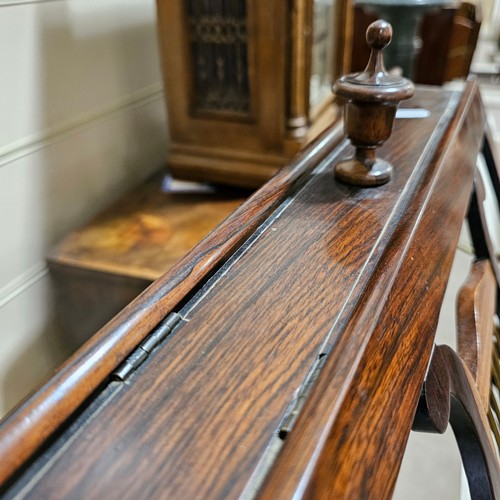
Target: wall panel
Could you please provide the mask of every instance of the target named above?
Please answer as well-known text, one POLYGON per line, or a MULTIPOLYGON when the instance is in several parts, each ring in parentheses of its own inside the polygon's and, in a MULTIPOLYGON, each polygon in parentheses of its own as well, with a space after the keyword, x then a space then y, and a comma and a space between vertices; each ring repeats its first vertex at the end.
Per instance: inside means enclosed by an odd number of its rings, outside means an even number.
POLYGON ((55 322, 50 278, 45 263, 45 256, 52 245, 152 173, 163 167, 168 152, 168 136, 156 36, 156 14, 154 0, 72 0, 0 1, 0 65, 3 69, 0 84, 0 281, 0 416, 19 400, 66 356, 64 333, 59 331, 55 322))

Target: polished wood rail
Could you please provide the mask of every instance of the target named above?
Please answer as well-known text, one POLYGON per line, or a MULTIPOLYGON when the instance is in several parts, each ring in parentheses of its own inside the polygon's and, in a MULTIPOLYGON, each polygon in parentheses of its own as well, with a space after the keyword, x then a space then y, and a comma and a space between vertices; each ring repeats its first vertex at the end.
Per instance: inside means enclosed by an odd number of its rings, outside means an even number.
POLYGON ((0 471, 4 495, 25 497, 124 498, 153 497, 178 498, 332 498, 389 497, 393 489, 432 349, 436 324, 461 225, 468 208, 476 157, 482 142, 485 118, 477 86, 471 82, 462 93, 421 87, 405 106, 430 110, 428 118, 396 120, 393 135, 379 150, 396 168, 391 182, 377 188, 358 188, 336 182, 332 166, 354 152, 346 140, 340 142, 339 129, 330 129, 196 247, 184 261, 148 289, 62 367, 55 377, 12 413, 0 426, 0 471), (140 343, 150 354, 140 366, 134 362, 147 356, 137 350, 127 364, 137 366, 128 377, 116 369, 140 343))
MULTIPOLYGON (((465 215, 471 190, 476 157, 483 132, 484 116, 477 89, 471 84, 464 93, 458 110, 444 136, 434 160, 411 188, 412 196, 404 206, 398 226, 385 250, 363 297, 351 313, 344 330, 340 334, 296 423, 296 432, 291 433, 265 481, 261 492, 262 498, 290 498, 298 491, 300 495, 327 498, 387 498, 393 490, 432 347, 439 312, 461 224, 465 215)), ((413 149, 406 134, 401 146, 411 153, 413 149)))
POLYGON ((156 325, 230 256, 283 200, 332 149, 342 138, 342 125, 338 125, 326 131, 268 183, 260 189, 166 274, 158 280, 96 334, 61 367, 50 381, 13 412, 0 428, 0 450, 5 453, 0 463, 0 482, 4 480, 52 434, 103 382, 110 374, 152 330, 156 325))

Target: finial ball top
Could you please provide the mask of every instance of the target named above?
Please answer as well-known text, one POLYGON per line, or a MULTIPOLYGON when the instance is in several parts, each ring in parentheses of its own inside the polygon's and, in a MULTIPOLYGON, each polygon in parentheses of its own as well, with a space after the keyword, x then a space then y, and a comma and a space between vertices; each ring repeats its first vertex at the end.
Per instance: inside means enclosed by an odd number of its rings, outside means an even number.
POLYGON ((385 47, 390 44, 392 37, 392 27, 387 21, 383 20, 378 20, 370 24, 366 32, 366 40, 371 49, 381 50, 385 47))

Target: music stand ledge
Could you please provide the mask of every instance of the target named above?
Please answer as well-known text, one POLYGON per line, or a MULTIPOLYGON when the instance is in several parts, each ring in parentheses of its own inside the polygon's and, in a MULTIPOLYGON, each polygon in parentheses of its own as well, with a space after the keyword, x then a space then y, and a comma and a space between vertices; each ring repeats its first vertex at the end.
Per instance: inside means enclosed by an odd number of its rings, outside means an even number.
POLYGON ((6 495, 22 491, 27 497, 90 497, 251 498, 387 498, 393 490, 431 354, 437 321, 461 226, 468 209, 477 155, 484 136, 485 116, 477 86, 470 82, 462 93, 421 87, 405 105, 431 110, 429 118, 397 120, 392 135, 379 151, 395 167, 393 179, 382 187, 364 188, 340 184, 333 176, 333 164, 354 152, 337 127, 328 130, 251 197, 168 273, 158 280, 85 344, 49 381, 6 418, 0 427, 0 475, 6 495))

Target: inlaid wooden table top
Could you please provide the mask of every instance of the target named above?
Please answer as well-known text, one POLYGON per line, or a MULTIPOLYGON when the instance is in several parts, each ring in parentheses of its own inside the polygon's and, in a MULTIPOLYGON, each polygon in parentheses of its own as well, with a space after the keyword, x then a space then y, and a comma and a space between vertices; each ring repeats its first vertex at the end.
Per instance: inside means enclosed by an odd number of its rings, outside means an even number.
POLYGON ((205 192, 183 187, 182 191, 170 191, 163 181, 167 178, 164 173, 159 173, 131 193, 123 197, 83 227, 70 234, 53 249, 48 257, 49 261, 54 263, 154 281, 183 257, 204 237, 243 203, 250 193, 240 190, 220 188, 205 192))
POLYGON ((484 115, 476 85, 470 84, 463 93, 423 88, 405 106, 430 110, 427 118, 396 120, 394 132, 378 153, 396 168, 392 180, 382 187, 360 188, 338 183, 332 173, 333 165, 353 151, 346 140, 339 142, 339 130, 330 130, 251 198, 169 273, 151 287, 85 345, 50 382, 8 418, 0 428, 1 477, 7 477, 34 455, 8 485, 8 494, 20 493, 29 498, 235 498, 239 497, 286 498, 308 496, 330 498, 386 498, 392 492, 432 348, 438 314, 471 189, 475 163, 484 128, 484 115), (178 318, 173 330, 124 381, 109 376, 137 345, 165 318, 178 318))

